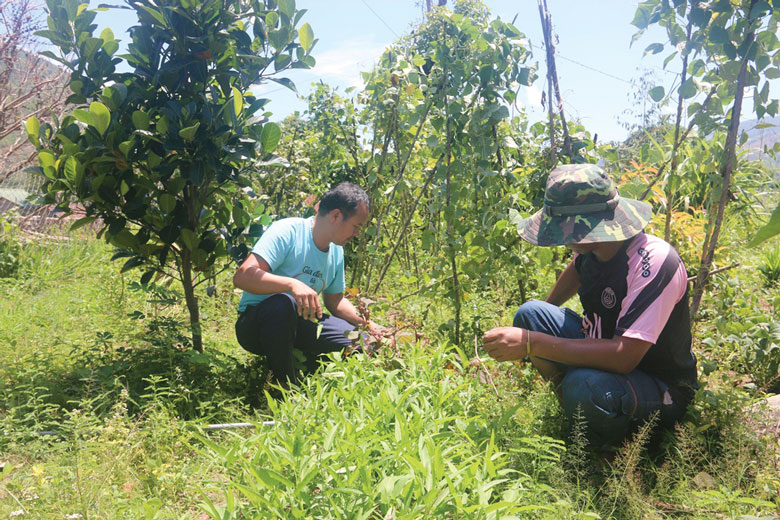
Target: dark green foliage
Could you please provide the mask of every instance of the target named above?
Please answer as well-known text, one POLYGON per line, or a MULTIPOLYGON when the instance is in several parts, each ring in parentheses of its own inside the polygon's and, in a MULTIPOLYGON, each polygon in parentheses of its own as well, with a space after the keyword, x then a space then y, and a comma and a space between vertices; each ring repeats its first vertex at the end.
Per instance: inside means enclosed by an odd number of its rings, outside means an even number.
POLYGON ((269 100, 254 97, 250 86, 269 79, 294 88, 290 81, 275 76, 288 68, 312 66, 313 33, 307 23, 296 29, 303 12, 295 11, 294 2, 263 2, 196 0, 183 3, 130 0, 126 5, 137 13, 139 23, 131 29, 127 55, 117 56, 118 44, 109 28, 95 38, 94 11, 80 8, 75 0, 49 2, 49 30, 38 33, 60 47, 61 57, 46 53, 71 70, 69 101, 79 107, 52 127, 33 118, 27 121, 28 137, 39 150, 37 172, 45 176, 48 199, 67 209, 72 196, 83 204, 87 214, 76 226, 101 219, 101 235, 118 248, 117 258, 125 258, 123 270, 143 267, 142 282, 148 282, 156 273, 180 279, 190 312, 194 347, 200 351, 201 335, 197 304, 192 288, 221 268, 227 256, 241 261, 247 252, 245 230, 263 215, 263 208, 248 201, 241 188, 249 185, 248 175, 259 161, 271 162, 281 134, 277 125, 266 122, 263 109, 269 100))

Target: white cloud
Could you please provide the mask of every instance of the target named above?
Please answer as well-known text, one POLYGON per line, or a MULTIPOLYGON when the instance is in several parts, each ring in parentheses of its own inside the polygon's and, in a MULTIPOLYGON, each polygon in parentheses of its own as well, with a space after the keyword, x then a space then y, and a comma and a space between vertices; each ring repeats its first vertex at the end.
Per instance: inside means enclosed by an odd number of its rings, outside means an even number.
POLYGON ((524 105, 530 105, 534 107, 541 107, 542 94, 540 90, 534 85, 520 87, 519 97, 524 105))
POLYGON ((356 38, 342 41, 336 46, 320 52, 315 48, 313 54, 316 60, 316 65, 309 73, 317 78, 334 85, 360 87, 364 84, 360 72, 371 71, 386 47, 364 38, 356 38))

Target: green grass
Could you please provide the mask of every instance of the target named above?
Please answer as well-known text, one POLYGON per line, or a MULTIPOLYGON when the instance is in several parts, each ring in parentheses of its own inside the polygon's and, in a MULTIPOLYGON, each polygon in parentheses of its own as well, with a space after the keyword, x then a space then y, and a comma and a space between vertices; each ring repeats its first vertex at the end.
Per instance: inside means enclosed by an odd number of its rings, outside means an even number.
MULTIPOLYGON (((490 292, 472 297, 464 308, 467 339, 459 350, 446 339, 452 332, 438 321, 451 314, 444 301, 425 295, 404 300, 403 305, 376 304, 381 319, 417 323, 422 341, 401 344, 399 357, 386 350, 374 359, 359 355, 335 359, 297 389, 269 402, 262 390, 262 363, 240 350, 233 337, 236 297, 227 274, 219 278, 216 298, 199 295, 206 318, 204 354, 188 350, 184 306, 154 303, 155 295, 134 287, 132 274, 121 276, 105 244, 84 238, 62 246, 25 245, 17 277, 0 281, 0 464, 0 519, 22 510, 25 518, 61 518, 79 513, 84 518, 626 518, 704 518, 772 515, 778 513, 776 458, 735 412, 751 402, 751 392, 731 386, 723 371, 714 370, 680 430, 665 436, 659 446, 649 446, 641 435, 609 462, 590 452, 582 441, 567 439, 565 424, 551 391, 522 364, 473 363, 473 330, 508 319, 514 309, 496 309, 490 292), (258 428, 205 433, 206 423, 256 421, 258 428), (485 380, 484 369, 492 375, 500 398, 485 380)), ((717 360, 725 368, 746 368, 747 357, 729 359, 716 327, 738 326, 716 315, 727 310, 760 326, 760 305, 776 295, 762 285, 756 273, 735 283, 718 282, 707 306, 712 314, 698 329, 706 336, 698 356, 717 360)), ((388 301, 405 289, 389 287, 388 301)))

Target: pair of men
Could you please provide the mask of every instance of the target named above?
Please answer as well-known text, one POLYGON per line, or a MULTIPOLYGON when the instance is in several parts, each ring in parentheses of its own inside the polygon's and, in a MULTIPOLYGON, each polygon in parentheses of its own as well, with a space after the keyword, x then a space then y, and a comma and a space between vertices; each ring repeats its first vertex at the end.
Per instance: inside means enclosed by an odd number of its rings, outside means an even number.
MULTIPOLYGON (((652 214, 648 203, 620 198, 610 178, 595 165, 564 165, 553 170, 548 179, 543 210, 517 225, 522 238, 538 246, 564 245, 574 251, 574 258, 556 282, 545 302, 531 301, 520 306, 512 326, 489 330, 481 340, 490 356, 500 361, 528 358, 542 376, 553 384, 571 424, 580 416, 593 446, 616 445, 640 425, 655 415, 660 426, 669 427, 682 417, 696 387, 696 360, 692 353, 686 270, 675 250, 663 240, 642 233, 652 214), (575 294, 579 294, 584 316, 560 306, 575 294)), ((313 356, 348 345, 343 333, 352 325, 363 325, 363 320, 343 296, 343 255, 340 246, 358 233, 368 218, 369 200, 358 186, 341 184, 323 197, 314 220, 286 219, 272 225, 236 273, 235 286, 244 289, 236 331, 241 346, 252 352, 266 354, 276 377, 296 381, 292 363, 293 346, 313 356), (310 249, 316 255, 335 254, 317 269, 326 274, 322 280, 307 274, 306 262, 299 261, 310 249), (337 317, 322 317, 316 294, 324 289, 325 306, 337 317), (356 194, 354 203, 333 203, 336 191, 356 194), (312 317, 322 318, 322 333, 317 339, 312 317)))

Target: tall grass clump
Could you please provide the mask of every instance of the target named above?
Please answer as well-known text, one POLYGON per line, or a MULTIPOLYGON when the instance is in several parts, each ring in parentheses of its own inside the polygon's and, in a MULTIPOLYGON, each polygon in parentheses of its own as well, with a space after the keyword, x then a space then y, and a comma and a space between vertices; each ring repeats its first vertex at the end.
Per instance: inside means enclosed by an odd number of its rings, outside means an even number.
POLYGON ((456 349, 447 344, 429 349, 410 348, 402 359, 394 357, 339 356, 317 377, 308 378, 303 387, 279 401, 271 401, 270 415, 276 424, 260 427, 253 435, 216 444, 203 436, 203 443, 230 480, 227 486, 217 483, 203 491, 203 509, 214 518, 423 518, 500 518, 509 515, 555 515, 556 491, 545 482, 545 476, 559 461, 565 449, 561 441, 533 433, 515 418, 520 402, 502 402, 501 414, 486 413, 480 404, 483 399, 496 400, 491 388, 468 374, 468 367, 455 360, 456 349), (500 446, 507 436, 515 440, 507 451, 500 446))

